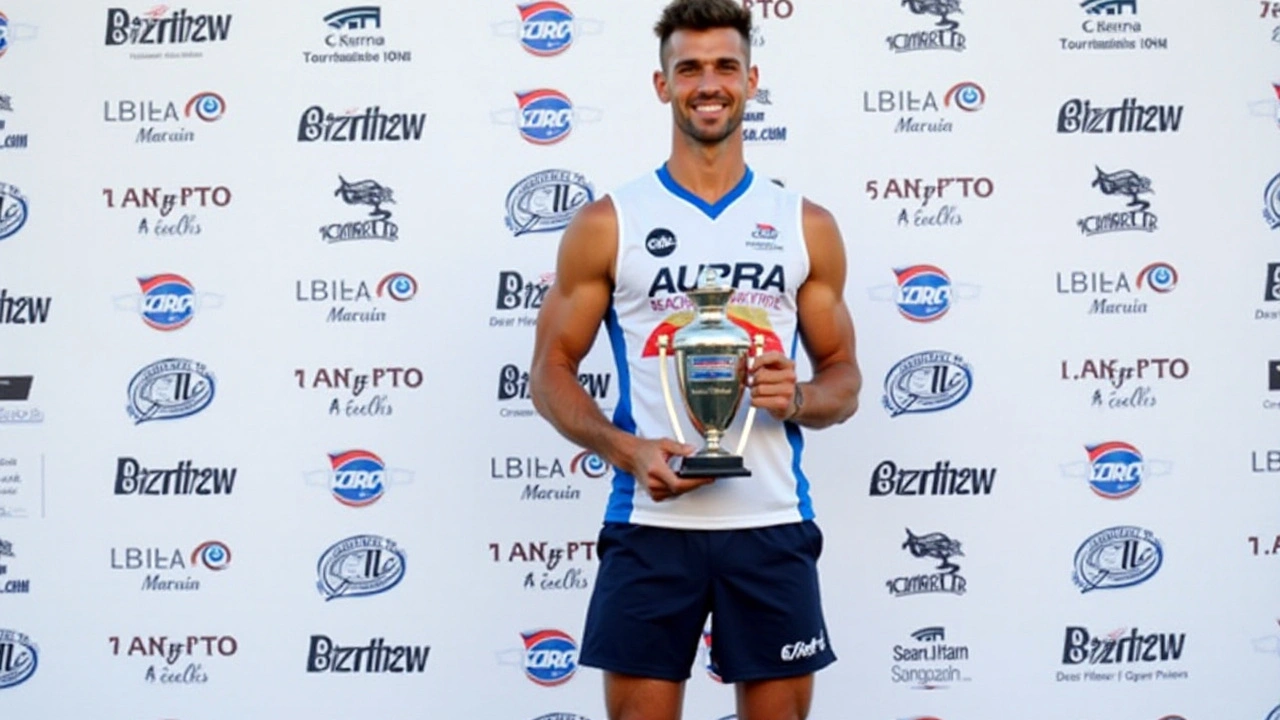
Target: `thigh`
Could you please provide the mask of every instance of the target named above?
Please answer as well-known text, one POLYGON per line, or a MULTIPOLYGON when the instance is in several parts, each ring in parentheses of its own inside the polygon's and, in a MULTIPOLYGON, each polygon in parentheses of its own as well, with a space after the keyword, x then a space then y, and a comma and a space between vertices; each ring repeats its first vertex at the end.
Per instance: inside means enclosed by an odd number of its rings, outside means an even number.
POLYGON ((609 720, 680 720, 685 682, 636 677, 607 671, 604 675, 606 703, 609 720))
POLYGON ((813 690, 813 674, 803 676, 739 683, 736 687, 737 711, 737 720, 805 720, 809 712, 813 690))
POLYGON ((610 523, 599 534, 600 565, 587 613, 580 663, 623 675, 678 682, 688 679, 711 602, 707 563, 706 533, 610 523))
POLYGON ((724 680, 731 683, 806 676, 835 661, 822 612, 816 563, 821 552, 822 538, 817 526, 809 522, 770 527, 729 531, 722 537, 723 548, 717 548, 713 584, 712 621, 712 656, 724 680))

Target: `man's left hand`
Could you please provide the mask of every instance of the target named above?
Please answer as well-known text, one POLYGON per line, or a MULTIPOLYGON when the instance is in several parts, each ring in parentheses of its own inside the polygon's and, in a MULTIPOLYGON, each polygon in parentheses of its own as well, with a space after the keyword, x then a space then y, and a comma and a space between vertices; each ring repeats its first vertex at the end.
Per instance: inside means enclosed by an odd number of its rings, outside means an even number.
POLYGON ((770 413, 775 419, 782 420, 787 419, 792 412, 795 394, 797 390, 795 363, 784 354, 776 351, 768 351, 753 359, 748 375, 748 386, 751 391, 751 404, 770 413))

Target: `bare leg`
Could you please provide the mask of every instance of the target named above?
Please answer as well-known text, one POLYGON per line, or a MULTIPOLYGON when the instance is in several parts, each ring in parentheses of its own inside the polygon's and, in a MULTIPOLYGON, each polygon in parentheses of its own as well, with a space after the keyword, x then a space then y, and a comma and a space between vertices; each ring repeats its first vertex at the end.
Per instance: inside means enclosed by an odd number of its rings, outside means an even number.
POLYGON ((737 711, 738 720, 805 720, 809 713, 813 691, 813 680, 814 676, 812 674, 798 677, 748 682, 736 684, 737 711))
POLYGON ((684 689, 684 683, 665 680, 632 676, 605 671, 605 696, 609 720, 680 720, 684 689))

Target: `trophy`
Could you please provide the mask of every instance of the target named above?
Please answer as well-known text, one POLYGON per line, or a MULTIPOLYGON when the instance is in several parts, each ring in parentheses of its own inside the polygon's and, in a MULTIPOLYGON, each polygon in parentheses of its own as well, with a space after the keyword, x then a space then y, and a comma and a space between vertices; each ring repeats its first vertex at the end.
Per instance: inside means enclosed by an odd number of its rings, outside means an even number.
POLYGON ((693 321, 673 334, 658 337, 661 385, 670 422, 676 439, 681 443, 685 441, 670 388, 667 356, 674 349, 679 386, 686 410, 694 427, 704 438, 706 445, 692 456, 684 457, 676 472, 679 477, 724 477, 751 476, 751 471, 744 467, 742 453, 753 424, 756 408, 749 408, 742 433, 735 453, 730 453, 721 447, 725 430, 735 417, 744 393, 748 361, 764 351, 764 335, 749 338, 745 331, 727 319, 725 310, 734 289, 724 284, 717 270, 708 268, 700 275, 698 287, 686 294, 697 310, 693 321))

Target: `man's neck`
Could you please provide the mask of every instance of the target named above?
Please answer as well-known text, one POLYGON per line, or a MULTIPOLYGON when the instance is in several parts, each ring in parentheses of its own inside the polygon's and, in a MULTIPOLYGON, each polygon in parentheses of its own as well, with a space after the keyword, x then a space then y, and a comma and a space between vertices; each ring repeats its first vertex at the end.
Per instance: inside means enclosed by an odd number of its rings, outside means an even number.
POLYGON ((741 138, 737 137, 715 146, 705 146, 678 135, 674 141, 671 155, 667 162, 667 170, 674 181, 697 197, 710 204, 717 202, 741 182, 746 173, 746 167, 741 138))

